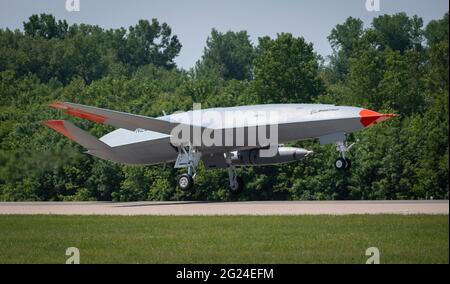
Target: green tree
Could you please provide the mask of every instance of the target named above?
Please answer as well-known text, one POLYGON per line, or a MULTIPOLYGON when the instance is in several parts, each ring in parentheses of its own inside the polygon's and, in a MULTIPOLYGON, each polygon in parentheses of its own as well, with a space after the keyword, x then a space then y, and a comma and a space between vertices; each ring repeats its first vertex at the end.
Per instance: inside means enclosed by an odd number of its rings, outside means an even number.
POLYGON ((424 34, 425 37, 429 46, 440 43, 440 42, 444 41, 448 42, 449 38, 449 13, 447 12, 442 19, 438 20, 434 20, 430 21, 425 29, 424 34))
POLYGON ((215 73, 226 80, 232 79, 241 80, 247 79, 248 80, 252 78, 252 62, 254 55, 254 50, 246 31, 235 32, 229 31, 225 33, 218 32, 217 30, 213 29, 210 36, 208 37, 201 60, 197 62, 195 69, 197 75, 204 76, 209 73, 215 73))
POLYGON ((180 52, 182 46, 176 35, 172 35, 172 29, 165 23, 160 24, 157 19, 152 19, 151 23, 146 20, 140 20, 137 25, 129 27, 129 31, 126 42, 126 48, 119 53, 119 59, 123 62, 135 66, 139 66, 152 63, 158 66, 169 68, 175 67, 173 60, 180 52))
POLYGON ((318 56, 314 53, 312 44, 305 41, 302 37, 296 38, 288 33, 280 33, 275 40, 268 37, 260 38, 257 50, 257 55, 254 62, 254 71, 255 75, 254 86, 256 92, 260 103, 307 103, 320 94, 325 91, 323 82, 319 76, 318 56))
POLYGON ((61 21, 61 20, 57 21, 53 15, 47 14, 41 14, 39 15, 33 15, 29 18, 28 22, 23 23, 25 34, 33 37, 38 36, 43 37, 47 39, 56 38, 62 39, 66 36, 68 29, 68 24, 65 20, 61 21))
POLYGON ((363 29, 363 24, 362 20, 349 17, 343 24, 339 24, 333 28, 328 38, 334 53, 330 57, 330 65, 333 69, 331 74, 336 76, 332 78, 333 83, 344 79, 348 72, 349 66, 349 59, 359 47, 364 30, 363 29))
POLYGON ((119 190, 114 192, 112 195, 113 200, 120 201, 131 201, 146 200, 148 192, 151 182, 147 175, 147 171, 144 167, 128 166, 123 167, 124 177, 119 190))
POLYGON ((422 48, 423 32, 421 29, 423 25, 423 20, 417 16, 410 18, 404 12, 393 15, 383 15, 373 19, 372 26, 372 32, 374 43, 381 49, 389 48, 395 51, 403 52, 408 49, 420 50, 422 48))

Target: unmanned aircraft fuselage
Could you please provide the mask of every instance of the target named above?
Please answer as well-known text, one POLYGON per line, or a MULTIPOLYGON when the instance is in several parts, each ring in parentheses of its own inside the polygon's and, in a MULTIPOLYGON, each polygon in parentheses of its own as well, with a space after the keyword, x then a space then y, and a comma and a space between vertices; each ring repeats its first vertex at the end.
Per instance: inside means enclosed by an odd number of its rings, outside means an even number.
POLYGON ((118 128, 98 139, 67 121, 61 120, 51 120, 44 123, 87 149, 89 154, 119 163, 148 165, 174 162, 177 168, 186 167, 189 171, 178 179, 180 188, 186 190, 192 188, 195 171, 198 163, 201 159, 207 168, 229 168, 231 192, 241 192, 244 183, 235 173, 235 166, 277 164, 301 160, 313 152, 305 149, 284 146, 285 143, 309 139, 318 139, 321 144, 336 144, 340 155, 335 164, 337 169, 349 169, 350 161, 344 154, 350 148, 346 143, 346 134, 355 132, 397 115, 384 114, 358 107, 340 106, 320 104, 274 104, 241 106, 225 108, 195 109, 191 111, 176 113, 155 118, 131 114, 66 102, 49 105, 70 115, 99 123, 111 125, 118 128))

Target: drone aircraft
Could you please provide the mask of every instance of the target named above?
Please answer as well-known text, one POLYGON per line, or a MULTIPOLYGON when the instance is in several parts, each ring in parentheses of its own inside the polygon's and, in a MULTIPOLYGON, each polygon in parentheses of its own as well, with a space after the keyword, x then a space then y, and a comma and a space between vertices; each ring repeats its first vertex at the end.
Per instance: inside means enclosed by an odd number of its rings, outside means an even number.
POLYGON ((243 190, 244 182, 236 173, 236 167, 280 164, 302 160, 313 153, 309 150, 293 147, 285 147, 284 143, 317 138, 320 144, 335 144, 339 154, 334 165, 337 170, 347 171, 352 164, 345 154, 354 144, 348 145, 346 141, 346 135, 360 130, 396 116, 396 114, 383 114, 359 107, 341 106, 322 104, 272 104, 241 106, 222 108, 196 109, 186 112, 180 112, 155 118, 67 102, 56 102, 49 105, 72 116, 115 127, 115 130, 98 139, 67 120, 49 120, 42 123, 60 133, 87 149, 87 153, 99 158, 123 164, 151 165, 175 162, 174 168, 186 168, 188 172, 178 176, 178 187, 185 192, 193 188, 197 165, 201 159, 206 169, 228 168, 230 192, 237 194, 243 190), (271 137, 267 138, 268 129, 271 137))

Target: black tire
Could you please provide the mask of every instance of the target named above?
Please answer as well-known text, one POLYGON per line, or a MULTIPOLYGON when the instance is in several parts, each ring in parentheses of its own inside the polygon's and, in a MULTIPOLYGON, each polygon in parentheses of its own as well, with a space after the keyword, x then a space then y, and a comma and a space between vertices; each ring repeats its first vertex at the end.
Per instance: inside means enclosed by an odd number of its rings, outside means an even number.
POLYGON ((347 158, 345 158, 346 164, 345 170, 349 170, 351 167, 351 160, 347 158))
POLYGON ((336 158, 335 164, 335 168, 338 170, 343 170, 347 168, 347 163, 346 159, 342 158, 338 158, 337 160, 336 158))
POLYGON ((183 174, 178 177, 178 187, 183 191, 189 191, 193 188, 194 184, 194 180, 193 179, 190 175, 186 174, 183 174))
POLYGON ((236 180, 236 188, 232 188, 231 185, 229 189, 233 195, 237 195, 241 193, 244 190, 245 186, 244 180, 240 177, 237 177, 236 180))

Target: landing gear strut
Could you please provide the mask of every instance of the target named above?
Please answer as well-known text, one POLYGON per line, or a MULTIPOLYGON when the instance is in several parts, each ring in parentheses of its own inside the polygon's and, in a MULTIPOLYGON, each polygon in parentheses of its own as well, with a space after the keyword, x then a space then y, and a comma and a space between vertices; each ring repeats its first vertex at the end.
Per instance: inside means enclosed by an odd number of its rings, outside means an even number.
POLYGON ((201 157, 201 153, 197 151, 190 145, 187 147, 180 147, 178 156, 175 164, 175 168, 187 168, 188 172, 179 176, 178 179, 178 187, 183 191, 188 191, 192 189, 194 185, 194 180, 196 173, 196 168, 201 157))
POLYGON ((229 188, 231 193, 236 195, 240 193, 244 190, 244 182, 242 178, 238 176, 237 175, 235 167, 232 163, 231 160, 231 154, 227 152, 226 157, 226 161, 228 165, 229 184, 229 188))

